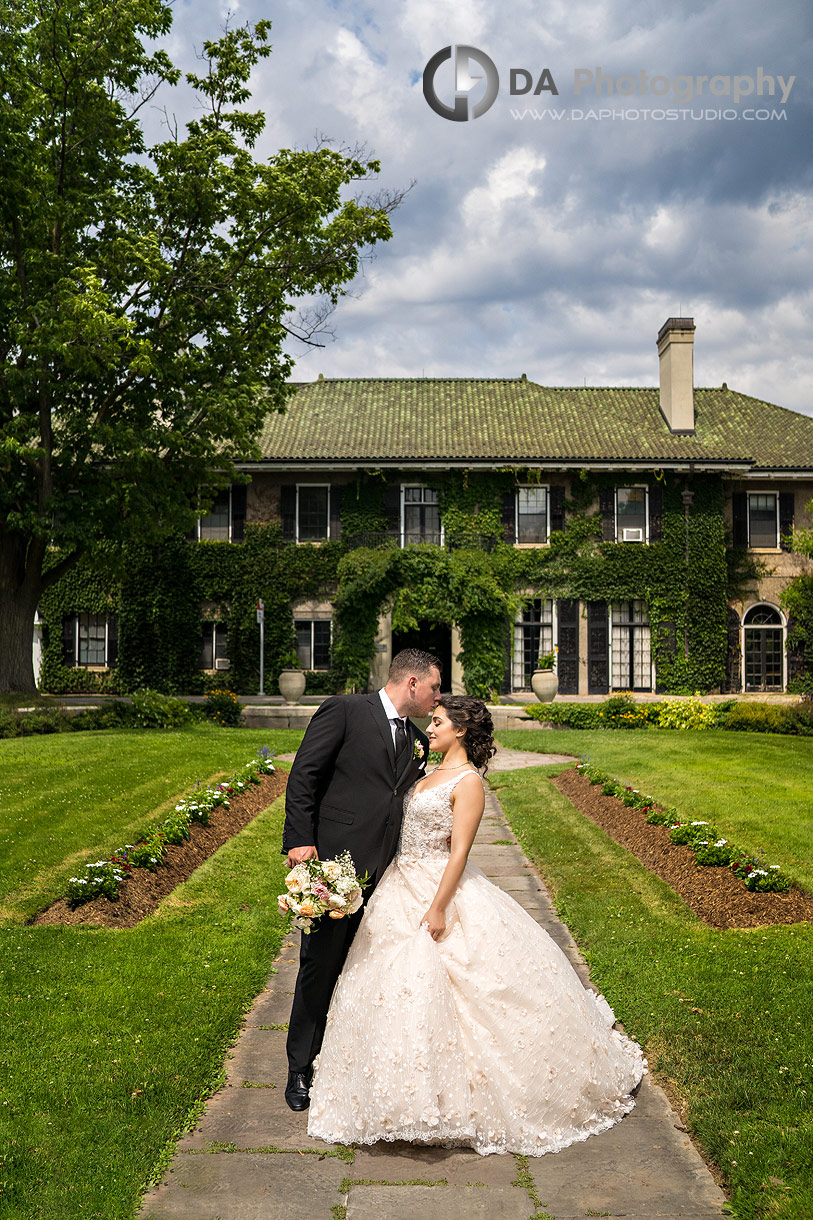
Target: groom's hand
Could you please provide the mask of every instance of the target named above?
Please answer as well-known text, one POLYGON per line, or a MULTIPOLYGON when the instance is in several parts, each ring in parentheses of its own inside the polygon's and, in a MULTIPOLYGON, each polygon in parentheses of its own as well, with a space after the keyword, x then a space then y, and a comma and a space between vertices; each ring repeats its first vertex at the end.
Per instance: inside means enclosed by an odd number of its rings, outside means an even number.
POLYGON ((287 860, 288 868, 291 869, 303 862, 310 859, 318 859, 318 854, 315 846, 310 845, 289 849, 287 860))

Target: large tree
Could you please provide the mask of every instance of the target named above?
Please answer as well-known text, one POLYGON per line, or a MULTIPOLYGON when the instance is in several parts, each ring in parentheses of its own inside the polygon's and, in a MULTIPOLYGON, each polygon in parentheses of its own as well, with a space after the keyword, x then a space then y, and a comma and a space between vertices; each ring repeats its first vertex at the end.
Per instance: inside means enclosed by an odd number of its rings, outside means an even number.
POLYGON ((202 72, 185 77, 203 104, 181 134, 168 118, 168 139, 147 149, 141 123, 143 106, 156 105, 182 78, 165 53, 152 49, 171 28, 170 6, 161 0, 0 0, 0 690, 34 690, 31 647, 34 613, 42 592, 102 538, 152 537, 186 528, 229 477, 233 461, 251 455, 264 415, 284 405, 291 361, 282 348, 289 333, 312 338, 313 319, 294 321, 294 302, 320 300, 330 309, 355 274, 364 251, 389 235, 394 196, 351 197, 350 185, 376 174, 379 166, 359 152, 338 151, 324 144, 307 151, 285 149, 263 163, 252 155, 265 115, 245 110, 250 73, 267 54, 268 22, 226 32, 203 45, 202 72))

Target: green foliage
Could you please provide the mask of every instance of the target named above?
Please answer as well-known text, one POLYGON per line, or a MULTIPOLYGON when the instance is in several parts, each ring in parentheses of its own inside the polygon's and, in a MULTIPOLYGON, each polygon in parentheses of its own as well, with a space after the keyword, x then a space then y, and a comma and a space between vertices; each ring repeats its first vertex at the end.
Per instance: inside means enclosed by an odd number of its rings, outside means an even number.
POLYGON ((228 690, 211 690, 207 695, 203 708, 206 718, 224 726, 235 727, 240 726, 242 706, 234 693, 228 690))
POLYGON ((714 705, 702 703, 701 697, 697 694, 689 699, 666 700, 661 704, 658 715, 658 727, 668 729, 684 729, 699 730, 717 727, 721 720, 721 714, 714 705))
POLYGON ((131 700, 127 722, 135 727, 146 728, 175 728, 188 725, 194 716, 188 703, 181 699, 166 695, 154 690, 139 690, 134 693, 131 700))
POLYGON ((127 853, 127 858, 132 867, 146 869, 153 872, 162 861, 165 853, 165 837, 157 828, 138 843, 132 846, 127 853))
POLYGON ((148 688, 174 693, 196 691, 199 687, 199 668, 200 615, 198 606, 181 590, 187 590, 194 581, 191 546, 178 538, 172 538, 156 547, 137 542, 125 548, 119 598, 119 645, 118 682, 122 692, 148 688))
POLYGON ((385 483, 385 478, 382 473, 359 472, 354 482, 346 485, 342 488, 340 509, 343 535, 348 538, 357 538, 366 534, 384 533, 387 529, 387 520, 383 506, 383 494, 385 483))
MULTIPOLYGON (((284 405, 292 359, 283 348, 289 333, 306 338, 322 324, 319 307, 296 326, 287 316, 295 299, 304 296, 335 304, 357 272, 363 251, 391 236, 389 214, 399 197, 354 197, 353 185, 378 173, 378 162, 340 153, 324 143, 312 150, 283 149, 263 163, 252 156, 266 116, 246 109, 252 76, 269 53, 267 19, 203 42, 201 72, 185 76, 199 96, 192 121, 154 148, 146 147, 139 113, 159 87, 164 100, 181 75, 157 44, 171 32, 171 6, 161 0, 134 0, 126 4, 21 0, 7 11, 3 49, 3 205, 0 229, 0 376, 4 389, 0 418, 2 555, 0 614, 20 641, 28 634, 41 592, 101 538, 157 543, 185 530, 230 480, 234 461, 253 457, 264 416, 284 405), (44 572, 49 545, 58 548, 58 562, 44 572)), ((34 689, 29 661, 0 641, 0 689, 34 689)), ((130 678, 130 686, 159 682, 147 672, 130 678)))
POLYGON ((560 703, 528 705, 524 709, 527 715, 537 721, 552 723, 580 730, 644 728, 657 722, 661 704, 657 702, 638 703, 630 694, 620 694, 598 703, 560 703))

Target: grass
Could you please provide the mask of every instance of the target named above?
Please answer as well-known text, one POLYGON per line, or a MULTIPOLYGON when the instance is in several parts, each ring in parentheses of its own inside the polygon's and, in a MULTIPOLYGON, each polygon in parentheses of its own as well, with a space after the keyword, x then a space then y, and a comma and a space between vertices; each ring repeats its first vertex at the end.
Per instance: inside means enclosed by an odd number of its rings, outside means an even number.
MULTIPOLYGON (((178 1134, 190 1124, 222 1077, 224 1059, 246 1011, 264 983, 284 932, 274 897, 282 886, 284 864, 280 849, 284 801, 280 799, 213 855, 149 917, 129 931, 73 927, 32 927, 7 922, 0 930, 0 1216, 4 1220, 131 1220, 142 1190, 164 1167, 178 1134)), ((101 733, 3 743, 13 750, 25 747, 53 816, 59 814, 59 775, 76 778, 75 791, 104 792, 103 775, 116 776, 116 795, 106 813, 116 823, 115 840, 127 822, 148 817, 150 800, 162 801, 194 780, 243 763, 261 743, 287 753, 288 734, 196 729, 162 734, 101 733), (138 806, 124 799, 128 776, 137 781, 138 806), (84 746, 93 765, 84 769, 76 746, 84 746)), ((63 806, 56 844, 69 832, 86 847, 90 830, 101 834, 105 824, 94 803, 80 803, 89 815, 77 825, 63 806)), ((32 789, 23 788, 28 815, 39 841, 47 843, 48 814, 39 815, 32 789)), ((6 749, 2 753, 5 789, 13 772, 6 749)), ((52 874, 58 873, 54 844, 52 874)))
MULTIPOLYGON (((717 1165, 732 1196, 732 1214, 742 1220, 802 1220, 813 1216, 813 1122, 809 1103, 813 1048, 810 1001, 813 978, 813 930, 808 924, 722 932, 703 925, 665 884, 579 812, 547 780, 558 768, 498 773, 489 777, 518 838, 553 890, 558 908, 589 962, 593 980, 605 994, 626 1028, 644 1046, 652 1069, 668 1082, 685 1115, 685 1122, 711 1162, 717 1165)), ((620 740, 595 761, 629 779, 617 746, 637 747, 632 734, 602 734, 620 740)), ((643 774, 648 789, 672 790, 668 772, 656 772, 654 755, 643 774)), ((574 734, 544 734, 544 742, 558 738, 553 750, 566 753, 574 734)), ((744 763, 750 752, 751 739, 742 751, 744 763)))
POLYGON ((667 806, 678 808, 689 819, 706 819, 744 849, 766 851, 770 863, 777 863, 805 888, 813 892, 813 801, 813 739, 726 731, 676 731, 651 729, 635 731, 533 731, 511 730, 498 734, 498 739, 506 748, 588 756, 591 761, 619 780, 633 785, 667 806))
POLYGON ((63 894, 65 880, 84 863, 107 856, 125 841, 137 839, 141 829, 197 782, 239 769, 265 744, 279 754, 293 751, 301 740, 301 733, 223 728, 202 724, 192 728, 162 731, 129 730, 93 731, 0 740, 0 922, 20 922, 63 894))

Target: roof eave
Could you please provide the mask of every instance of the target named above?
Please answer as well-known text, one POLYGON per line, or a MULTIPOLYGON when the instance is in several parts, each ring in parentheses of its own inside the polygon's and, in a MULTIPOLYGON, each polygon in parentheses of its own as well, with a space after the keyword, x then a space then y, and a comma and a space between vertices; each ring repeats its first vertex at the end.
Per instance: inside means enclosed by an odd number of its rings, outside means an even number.
POLYGON ((310 469, 344 471, 367 467, 375 469, 424 470, 443 470, 454 468, 489 470, 524 469, 529 467, 545 470, 580 469, 611 470, 647 469, 748 474, 752 469, 752 463, 746 459, 742 460, 703 458, 682 459, 666 458, 620 458, 606 459, 584 458, 540 458, 529 456, 521 459, 515 458, 484 460, 476 458, 383 458, 375 457, 336 459, 303 458, 299 459, 267 457, 257 462, 237 463, 237 469, 248 472, 257 472, 272 469, 279 471, 301 471, 310 469))

